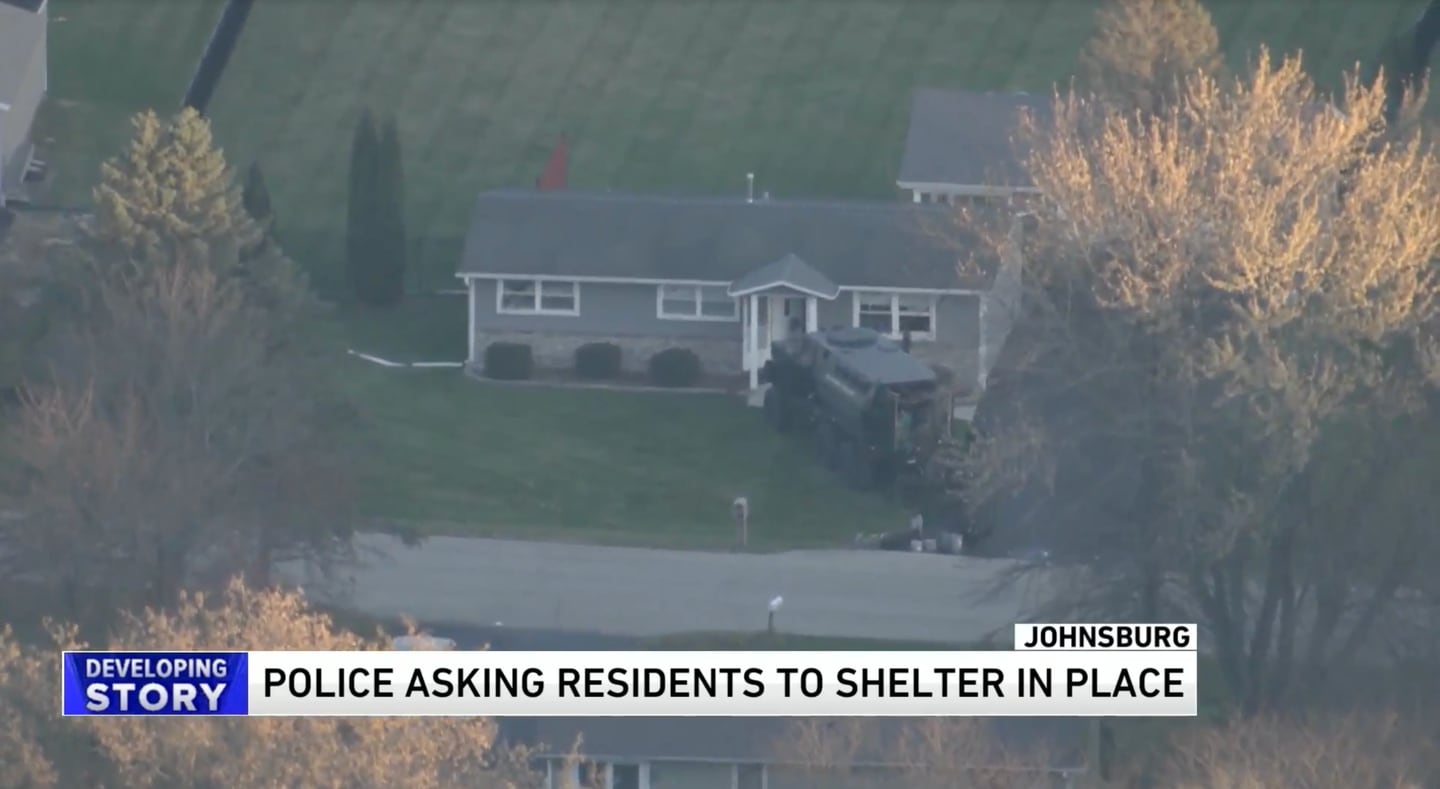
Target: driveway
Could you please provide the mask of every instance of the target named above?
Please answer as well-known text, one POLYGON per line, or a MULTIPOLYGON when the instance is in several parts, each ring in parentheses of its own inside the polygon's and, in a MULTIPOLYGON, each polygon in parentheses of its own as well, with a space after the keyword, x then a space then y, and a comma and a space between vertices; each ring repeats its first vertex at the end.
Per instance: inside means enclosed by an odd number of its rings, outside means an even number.
POLYGON ((802 635, 972 644, 998 631, 1008 641, 1013 623, 1024 613, 1028 596, 1022 590, 985 601, 979 599, 1007 566, 1005 561, 934 555, 855 550, 798 551, 774 554, 733 554, 587 546, 574 544, 435 537, 411 548, 388 536, 365 535, 357 539, 362 562, 326 581, 295 564, 280 567, 282 577, 302 585, 313 599, 381 618, 410 616, 422 622, 586 632, 615 636, 646 637, 692 631, 754 631, 766 627, 768 601, 779 595, 785 599, 776 621, 777 629, 802 635))

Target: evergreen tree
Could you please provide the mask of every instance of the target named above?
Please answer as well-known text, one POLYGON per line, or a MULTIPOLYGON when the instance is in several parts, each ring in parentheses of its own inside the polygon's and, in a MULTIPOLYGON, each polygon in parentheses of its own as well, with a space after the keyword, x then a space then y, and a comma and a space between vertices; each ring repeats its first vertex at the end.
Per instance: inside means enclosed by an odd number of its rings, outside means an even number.
POLYGON ((375 252, 379 266, 379 293, 381 304, 395 304, 402 300, 405 286, 406 260, 406 227, 404 213, 404 179, 401 144, 399 140, 397 124, 393 116, 386 120, 380 131, 376 170, 375 203, 377 210, 375 218, 376 244, 375 252))
POLYGON ((259 162, 251 162, 247 170, 242 190, 242 204, 247 214, 260 226, 263 235, 253 248, 242 250, 247 260, 263 253, 273 237, 274 231, 274 219, 271 198, 259 162))
POLYGON ((367 109, 362 112, 358 122, 352 144, 349 180, 346 265, 353 294, 361 303, 374 304, 381 302, 379 284, 377 246, 378 230, 376 225, 377 209, 376 201, 379 170, 379 134, 373 114, 367 109))
POLYGON ((248 167, 242 191, 242 203, 248 214, 268 232, 273 230, 273 210, 270 196, 260 164, 257 160, 248 167))
POLYGON ((100 182, 94 189, 95 217, 90 233, 97 242, 139 264, 156 265, 181 259, 202 260, 222 265, 241 250, 252 249, 263 237, 263 229, 245 210, 241 193, 220 149, 214 145, 209 122, 192 109, 186 109, 168 123, 149 110, 132 118, 133 137, 123 153, 102 164, 100 182))

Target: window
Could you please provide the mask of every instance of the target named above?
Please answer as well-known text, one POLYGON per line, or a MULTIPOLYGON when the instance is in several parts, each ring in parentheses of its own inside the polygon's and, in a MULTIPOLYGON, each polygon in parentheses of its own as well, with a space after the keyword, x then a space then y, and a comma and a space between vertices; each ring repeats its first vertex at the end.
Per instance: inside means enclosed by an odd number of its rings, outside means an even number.
POLYGON ((871 292, 856 292, 855 297, 855 316, 854 325, 898 338, 908 331, 913 339, 934 339, 936 297, 926 294, 902 294, 871 292))
POLYGON ((497 312, 505 314, 579 315, 578 283, 567 281, 533 280, 502 280, 499 284, 497 312))
POLYGON ((725 286, 697 285, 663 285, 658 288, 657 306, 658 316, 663 319, 731 321, 739 320, 739 302, 727 294, 725 286))

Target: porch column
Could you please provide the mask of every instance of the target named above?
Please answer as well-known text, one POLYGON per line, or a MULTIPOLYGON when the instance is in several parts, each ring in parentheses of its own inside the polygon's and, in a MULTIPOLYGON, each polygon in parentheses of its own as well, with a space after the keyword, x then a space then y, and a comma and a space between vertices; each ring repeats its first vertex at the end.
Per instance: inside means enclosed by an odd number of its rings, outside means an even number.
POLYGON ((807 333, 812 333, 817 331, 818 323, 818 303, 817 298, 812 296, 806 298, 806 329, 807 333))
POLYGON ((751 362, 749 366, 749 383, 752 390, 758 388, 759 359, 760 355, 758 345, 758 312, 760 300, 758 294, 752 294, 749 298, 749 312, 747 328, 747 343, 749 350, 751 362))

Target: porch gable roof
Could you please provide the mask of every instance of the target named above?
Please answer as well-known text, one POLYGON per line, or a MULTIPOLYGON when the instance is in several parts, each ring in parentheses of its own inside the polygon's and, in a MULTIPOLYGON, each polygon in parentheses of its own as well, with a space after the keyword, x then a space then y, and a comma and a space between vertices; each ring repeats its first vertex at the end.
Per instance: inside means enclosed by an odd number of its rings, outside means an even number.
POLYGON ((733 281, 726 292, 732 297, 740 297, 779 287, 786 287, 804 294, 827 300, 834 300, 840 292, 839 286, 795 254, 791 253, 778 260, 763 266, 733 281))

